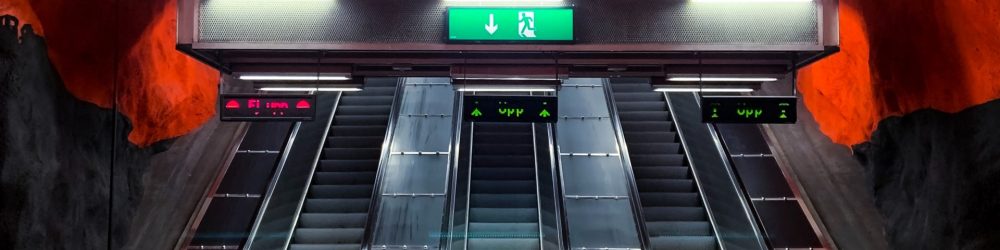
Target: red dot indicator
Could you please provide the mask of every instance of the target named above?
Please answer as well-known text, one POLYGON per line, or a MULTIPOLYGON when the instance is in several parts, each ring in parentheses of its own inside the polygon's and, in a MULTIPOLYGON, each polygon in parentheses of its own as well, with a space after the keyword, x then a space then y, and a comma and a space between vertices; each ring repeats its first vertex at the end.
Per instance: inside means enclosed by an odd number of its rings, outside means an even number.
POLYGON ((238 101, 234 100, 230 100, 225 104, 225 108, 228 109, 238 109, 240 108, 240 104, 238 101))
POLYGON ((311 104, 307 101, 305 100, 301 100, 297 102, 296 107, 298 109, 307 109, 311 108, 311 104))

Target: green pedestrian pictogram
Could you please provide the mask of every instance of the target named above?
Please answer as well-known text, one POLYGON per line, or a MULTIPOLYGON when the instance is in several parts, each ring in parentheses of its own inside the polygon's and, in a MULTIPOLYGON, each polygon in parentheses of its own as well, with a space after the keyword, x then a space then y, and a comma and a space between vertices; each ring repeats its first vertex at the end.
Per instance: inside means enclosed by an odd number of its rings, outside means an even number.
POLYGON ((712 118, 719 118, 719 117, 717 113, 718 112, 717 108, 713 108, 712 111, 711 119, 712 118))
POLYGON ((540 112, 539 116, 545 118, 551 116, 549 112, 545 109, 544 109, 540 112))
POLYGON ((481 111, 477 108, 474 108, 474 109, 471 114, 474 117, 478 117, 482 116, 482 115, 481 111))

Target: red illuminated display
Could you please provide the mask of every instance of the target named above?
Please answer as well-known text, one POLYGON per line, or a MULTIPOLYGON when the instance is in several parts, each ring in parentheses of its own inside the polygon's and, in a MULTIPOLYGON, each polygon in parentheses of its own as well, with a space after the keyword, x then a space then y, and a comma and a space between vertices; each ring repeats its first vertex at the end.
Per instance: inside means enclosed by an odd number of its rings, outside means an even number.
POLYGON ((315 115, 314 105, 315 101, 315 96, 311 95, 263 95, 241 94, 226 94, 220 96, 220 103, 223 104, 220 111, 220 116, 223 121, 282 120, 312 120, 315 115), (290 104, 295 103, 294 107, 290 104))

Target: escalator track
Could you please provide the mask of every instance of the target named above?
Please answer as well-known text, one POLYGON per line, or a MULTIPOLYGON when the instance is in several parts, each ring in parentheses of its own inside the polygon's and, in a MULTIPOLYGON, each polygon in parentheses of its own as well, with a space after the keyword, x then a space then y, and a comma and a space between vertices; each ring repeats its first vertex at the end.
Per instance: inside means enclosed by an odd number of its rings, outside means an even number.
POLYGON ((497 250, 510 249, 525 250, 540 249, 539 214, 534 143, 531 124, 503 123, 474 123, 473 128, 473 143, 468 223, 468 249, 478 250, 483 249, 497 250))
POLYGON ((611 86, 630 158, 643 212, 651 249, 697 250, 718 248, 708 216, 680 142, 663 93, 654 92, 649 83, 612 82, 611 86))
POLYGON ((363 91, 345 92, 340 100, 315 172, 299 217, 289 249, 299 249, 354 250, 361 249, 372 193, 396 88, 396 81, 368 81, 363 91))

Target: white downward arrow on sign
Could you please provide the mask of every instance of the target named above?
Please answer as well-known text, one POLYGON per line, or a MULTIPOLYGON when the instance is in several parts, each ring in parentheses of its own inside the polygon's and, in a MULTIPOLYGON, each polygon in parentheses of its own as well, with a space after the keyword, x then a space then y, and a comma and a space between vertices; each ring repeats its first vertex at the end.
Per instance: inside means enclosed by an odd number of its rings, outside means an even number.
POLYGON ((488 31, 490 35, 492 35, 497 31, 498 27, 499 26, 494 23, 494 14, 490 14, 489 17, 489 24, 486 25, 485 28, 488 31))

